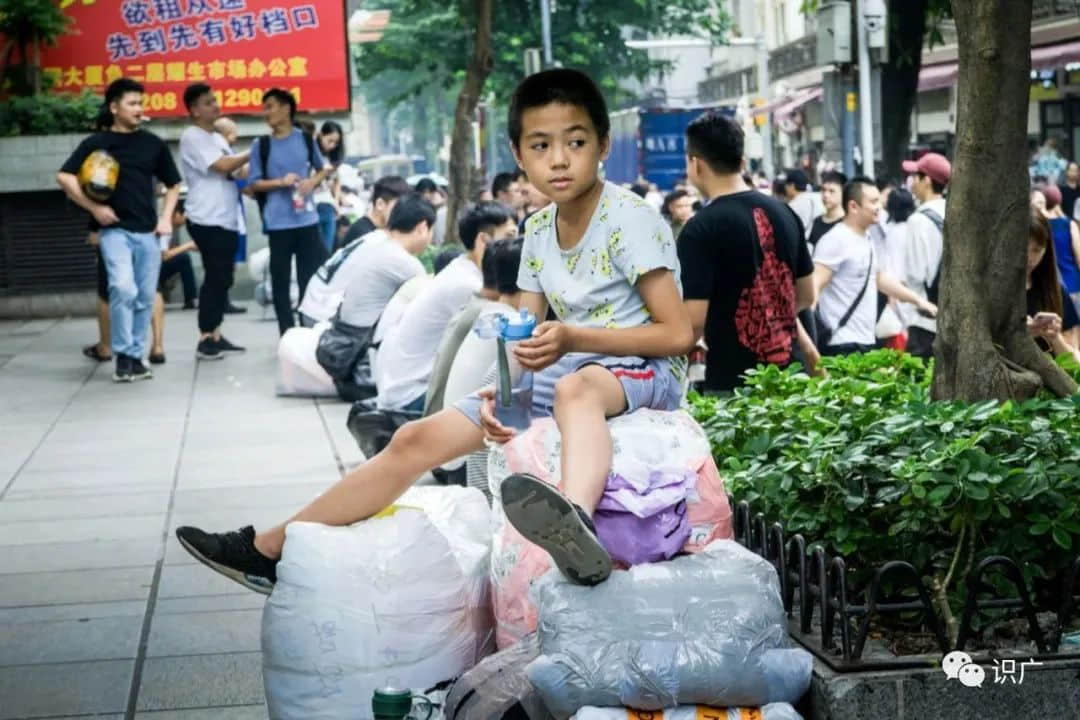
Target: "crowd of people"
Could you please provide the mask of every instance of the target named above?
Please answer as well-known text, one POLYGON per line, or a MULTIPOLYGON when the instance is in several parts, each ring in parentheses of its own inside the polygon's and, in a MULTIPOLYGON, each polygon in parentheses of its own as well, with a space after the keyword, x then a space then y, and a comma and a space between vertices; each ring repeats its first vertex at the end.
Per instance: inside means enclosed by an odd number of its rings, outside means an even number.
MULTIPOLYGON (((740 386, 747 370, 765 362, 820 373, 819 358, 889 346, 929 358, 933 353, 951 165, 935 152, 904 163, 902 183, 826 172, 814 184, 805 169, 790 169, 774 182, 747 173, 743 132, 735 120, 708 112, 688 126, 686 177, 665 195, 645 181, 623 188, 604 180, 602 168, 610 143, 608 109, 592 80, 578 71, 558 69, 527 77, 514 94, 507 127, 518 170, 501 174, 457 218, 458 246, 441 248, 433 277, 418 257, 446 241, 446 190, 427 177, 413 186, 397 175, 376 179, 362 215, 350 222, 341 217, 342 128, 332 123, 303 128, 291 93, 273 88, 262 96, 270 132, 239 153, 209 85, 192 85, 183 96, 193 124, 180 137, 180 159, 188 195, 179 203, 180 173, 162 140, 140 128, 142 88, 129 79, 113 82, 106 96, 103 130, 84 141, 60 170, 60 185, 94 217, 107 291, 109 340, 117 381, 150 377, 142 359, 164 356, 158 329, 149 340, 155 293, 167 266, 197 248, 206 270, 198 299, 198 358, 211 359, 240 350, 221 334, 235 262, 245 235, 241 193, 257 199, 270 251, 270 285, 280 335, 319 328, 319 361, 342 389, 356 383, 356 368, 369 361, 376 408, 423 416, 398 428, 389 445, 291 518, 342 526, 370 516, 392 502, 423 472, 515 435, 493 415, 491 384, 495 344, 468 332, 485 313, 525 310, 539 320, 533 336, 514 345, 517 362, 536 373, 531 412, 554 417, 562 436, 563 492, 521 475, 502 489, 506 515, 527 538, 549 551, 564 574, 580 583, 602 582, 612 567, 590 520, 603 488, 612 449, 606 419, 642 408, 675 410, 686 395, 689 353, 705 351, 702 390, 723 394, 740 386), (121 166, 115 190, 104 203, 88 197, 77 176, 84 161, 96 149, 108 150, 121 166), (192 242, 165 243, 183 223, 192 242), (322 338, 331 338, 337 359, 324 362, 322 338), (165 188, 160 216, 155 209, 154 178, 165 188), (543 497, 543 511, 523 509, 543 497), (294 271, 299 296, 288 293, 294 271)), ((1080 211, 1080 167, 1065 166, 1060 187, 1044 177, 1034 178, 1027 268, 1029 332, 1046 351, 1077 355, 1080 228, 1066 208, 1080 211)), ((181 527, 178 539, 199 561, 263 593, 273 585, 285 524, 256 533, 252 527, 221 534, 181 527)))

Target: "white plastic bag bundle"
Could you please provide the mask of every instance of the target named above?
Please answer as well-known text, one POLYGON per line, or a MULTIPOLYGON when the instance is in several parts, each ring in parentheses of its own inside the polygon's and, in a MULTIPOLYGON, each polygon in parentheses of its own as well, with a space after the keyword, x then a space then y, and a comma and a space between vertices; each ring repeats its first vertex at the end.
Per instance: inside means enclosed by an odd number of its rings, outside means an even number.
POLYGON ((813 660, 807 651, 790 648, 776 571, 770 563, 730 540, 717 540, 697 554, 614 572, 606 582, 591 588, 571 584, 557 571, 548 572, 533 588, 539 610, 540 656, 526 667, 529 679, 555 717, 564 719, 586 706, 609 706, 656 710, 684 705, 702 705, 712 707, 754 707, 773 702, 797 702, 809 686, 813 660))
POLYGON ((422 691, 457 677, 490 652, 494 640, 487 584, 490 512, 482 494, 473 488, 422 487, 409 490, 392 508, 374 518, 349 527, 336 528, 310 523, 289 524, 275 588, 265 607, 262 624, 264 684, 271 719, 365 720, 372 717, 371 699, 374 689, 388 685, 422 691))
POLYGON ((325 397, 338 397, 333 380, 319 364, 316 358, 316 349, 321 335, 329 327, 329 323, 319 323, 313 328, 298 327, 290 328, 280 339, 278 349, 278 361, 276 381, 276 394, 280 396, 325 397))
POLYGON ((574 716, 575 720, 803 720, 802 716, 788 703, 773 703, 757 708, 714 708, 699 706, 681 706, 660 711, 639 711, 631 709, 604 707, 583 707, 574 716))

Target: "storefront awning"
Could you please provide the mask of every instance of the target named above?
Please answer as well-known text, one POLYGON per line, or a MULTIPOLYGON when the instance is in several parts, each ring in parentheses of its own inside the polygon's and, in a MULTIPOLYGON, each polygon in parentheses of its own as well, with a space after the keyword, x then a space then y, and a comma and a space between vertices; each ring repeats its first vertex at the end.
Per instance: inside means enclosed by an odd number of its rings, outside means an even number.
MULTIPOLYGON (((1080 61, 1080 40, 1058 44, 1033 48, 1031 52, 1031 70, 1050 70, 1062 67, 1068 63, 1080 61)), ((925 66, 921 69, 918 88, 919 92, 924 92, 949 87, 955 84, 958 76, 958 63, 945 63, 940 65, 925 66)))

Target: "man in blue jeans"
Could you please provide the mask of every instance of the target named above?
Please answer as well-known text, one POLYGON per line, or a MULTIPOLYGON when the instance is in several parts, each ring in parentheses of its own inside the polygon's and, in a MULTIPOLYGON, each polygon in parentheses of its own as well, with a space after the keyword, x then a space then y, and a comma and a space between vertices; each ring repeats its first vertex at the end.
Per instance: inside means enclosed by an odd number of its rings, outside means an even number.
POLYGON ((295 324, 289 290, 291 279, 292 260, 295 255, 299 295, 302 299, 311 276, 327 258, 327 252, 321 238, 318 216, 312 194, 330 171, 314 138, 295 126, 296 100, 288 91, 273 87, 263 95, 263 109, 271 133, 258 139, 251 149, 249 182, 260 203, 264 229, 269 238, 271 282, 275 312, 282 335, 295 324))
POLYGON ((143 86, 129 78, 121 78, 108 85, 101 113, 101 126, 109 128, 85 139, 63 165, 57 177, 60 185, 71 200, 89 212, 101 228, 99 243, 108 275, 109 294, 110 342, 115 359, 114 382, 127 382, 151 378, 153 373, 142 363, 147 351, 152 307, 158 281, 162 253, 159 237, 166 238, 172 234, 171 218, 179 196, 180 176, 167 146, 159 137, 138 128, 143 118, 143 86), (115 158, 120 168, 115 189, 105 203, 95 202, 84 193, 77 176, 85 159, 95 150, 104 150, 115 158), (167 188, 161 216, 157 216, 153 182, 155 178, 167 188))

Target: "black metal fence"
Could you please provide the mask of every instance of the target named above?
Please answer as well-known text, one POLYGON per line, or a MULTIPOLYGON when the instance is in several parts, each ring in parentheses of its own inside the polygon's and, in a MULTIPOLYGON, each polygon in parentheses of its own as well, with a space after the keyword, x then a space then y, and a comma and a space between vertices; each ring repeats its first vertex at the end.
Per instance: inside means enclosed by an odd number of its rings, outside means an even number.
POLYGON ((967 594, 955 646, 951 644, 943 621, 933 604, 931 594, 917 569, 906 561, 889 561, 874 570, 861 603, 852 602, 847 585, 847 564, 842 556, 830 557, 821 545, 811 544, 799 533, 788 538, 780 522, 769 523, 762 512, 753 513, 747 501, 736 502, 730 496, 735 540, 771 563, 777 571, 792 636, 838 672, 877 669, 900 669, 937 665, 941 657, 924 655, 897 655, 878 653, 864 659, 873 620, 921 614, 921 626, 931 633, 942 656, 954 650, 966 650, 976 634, 972 626, 977 613, 986 610, 1018 611, 1027 624, 1029 636, 1038 654, 1022 653, 1033 659, 1080 659, 1080 649, 1061 651, 1063 635, 1077 610, 1080 574, 1080 555, 1072 562, 1062 581, 1055 630, 1049 634, 1040 627, 1031 595, 1017 562, 1007 556, 990 556, 975 565, 966 579, 967 594), (999 596, 987 579, 992 572, 1000 572, 1016 592, 1010 597, 999 596))

